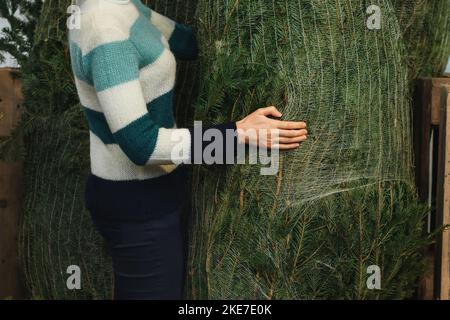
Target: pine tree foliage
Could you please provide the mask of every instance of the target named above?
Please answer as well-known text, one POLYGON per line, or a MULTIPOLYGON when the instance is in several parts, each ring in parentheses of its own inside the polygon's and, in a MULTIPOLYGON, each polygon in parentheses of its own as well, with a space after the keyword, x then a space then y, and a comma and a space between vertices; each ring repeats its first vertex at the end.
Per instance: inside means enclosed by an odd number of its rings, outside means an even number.
POLYGON ((441 76, 450 55, 450 2, 447 0, 395 0, 393 4, 397 14, 401 28, 406 49, 406 57, 410 72, 410 79, 415 79, 420 76, 424 77, 437 76, 441 76))
POLYGON ((213 1, 199 0, 199 35, 203 51, 208 50, 201 64, 200 94, 195 117, 210 122, 237 120, 260 106, 277 105, 285 118, 307 120, 310 130, 310 139, 298 151, 281 155, 279 173, 273 177, 261 176, 258 166, 198 167, 194 174, 193 191, 196 214, 189 271, 189 292, 193 298, 226 299, 330 299, 405 298, 411 295, 422 269, 421 247, 427 240, 421 232, 425 209, 417 203, 411 170, 411 143, 410 138, 407 69, 404 63, 400 28, 390 1, 245 0, 237 1, 213 1), (369 30, 366 26, 366 8, 373 3, 379 5, 383 13, 382 30, 369 30), (380 265, 382 276, 382 290, 367 290, 367 268, 372 265, 380 265))
POLYGON ((5 61, 4 53, 9 53, 18 61, 19 65, 23 65, 32 46, 32 40, 35 29, 39 11, 43 1, 38 0, 34 1, 30 0, 3 0, 0 4, 0 17, 4 18, 9 22, 10 27, 0 30, 1 37, 0 40, 0 63, 5 61), (22 16, 17 16, 19 11, 22 16))

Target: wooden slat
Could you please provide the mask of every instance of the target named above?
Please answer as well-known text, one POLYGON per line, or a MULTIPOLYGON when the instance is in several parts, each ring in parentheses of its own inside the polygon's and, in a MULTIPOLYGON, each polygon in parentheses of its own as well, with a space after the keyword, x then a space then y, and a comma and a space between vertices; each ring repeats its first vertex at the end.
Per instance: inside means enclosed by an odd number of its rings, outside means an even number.
MULTIPOLYGON (((21 217, 21 207, 23 199, 23 165, 19 162, 10 162, 0 161, 0 299, 11 298, 22 298, 21 285, 19 271, 18 244, 19 225, 21 217)), ((21 85, 18 69, 4 68, 0 70, 0 137, 5 137, 9 136, 19 120, 22 113, 20 106, 23 100, 21 89, 21 85)))
POLYGON ((19 73, 17 69, 9 68, 0 68, 0 137, 5 137, 10 136, 12 130, 16 125, 22 114, 22 110, 21 105, 23 101, 21 90, 21 82, 19 78, 19 73))
POLYGON ((23 198, 22 171, 22 163, 14 163, 0 162, 0 299, 11 298, 21 298, 21 284, 19 280, 18 238, 21 207, 23 198))
MULTIPOLYGON (((416 83, 413 100, 413 128, 415 177, 420 202, 427 203, 430 195, 429 183, 430 175, 430 159, 429 155, 430 149, 432 125, 431 124, 431 87, 432 83, 430 79, 419 79, 416 83)), ((418 295, 420 299, 428 300, 434 298, 434 279, 435 275, 434 252, 434 247, 428 247, 424 249, 423 254, 427 257, 426 270, 420 280, 418 295)), ((429 223, 424 221, 425 225, 429 223)))
POLYGON ((429 157, 431 130, 431 89, 432 83, 430 79, 421 79, 417 81, 414 93, 413 104, 413 124, 414 128, 413 132, 414 148, 414 155, 415 171, 416 185, 418 189, 419 198, 422 202, 427 203, 429 195, 429 179, 430 175, 429 168, 430 161, 429 157))
MULTIPOLYGON (((450 223, 450 101, 449 96, 450 86, 441 88, 440 128, 438 164, 437 196, 436 203, 436 227, 440 228, 450 223)), ((438 239, 436 254, 436 278, 435 287, 437 299, 446 300, 450 299, 450 230, 445 230, 438 239)))
POLYGON ((444 86, 450 86, 450 78, 432 78, 428 80, 431 81, 431 98, 430 96, 431 102, 431 123, 434 125, 439 125, 440 123, 439 116, 440 118, 441 96, 441 88, 444 86))
POLYGON ((418 293, 418 298, 424 300, 434 300, 434 284, 435 278, 434 280, 435 272, 435 253, 432 247, 425 250, 425 266, 426 268, 424 273, 421 277, 419 284, 418 293))

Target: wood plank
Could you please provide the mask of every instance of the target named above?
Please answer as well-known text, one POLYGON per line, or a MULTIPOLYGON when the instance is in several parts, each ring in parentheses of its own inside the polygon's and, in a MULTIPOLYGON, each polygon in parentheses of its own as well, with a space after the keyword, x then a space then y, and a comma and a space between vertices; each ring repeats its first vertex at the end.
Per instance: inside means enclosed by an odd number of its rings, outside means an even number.
MULTIPOLYGON (((438 164, 438 171, 436 209, 436 227, 440 228, 445 225, 450 223, 450 109, 449 96, 450 86, 441 88, 440 128, 438 164)), ((450 296, 450 230, 445 230, 439 237, 436 247, 436 270, 435 285, 436 297, 442 300, 449 300, 450 296)))
POLYGON ((416 84, 413 100, 413 124, 414 128, 413 132, 414 150, 414 159, 416 184, 420 201, 427 203, 429 195, 429 180, 430 174, 429 169, 430 161, 429 156, 431 132, 431 89, 432 83, 430 79, 419 79, 416 84))
MULTIPOLYGON (((431 79, 420 79, 417 80, 413 96, 413 134, 415 177, 419 200, 424 203, 428 203, 430 194, 429 181, 431 173, 430 170, 430 159, 429 154, 430 150, 432 125, 431 124, 431 79)), ((435 275, 434 252, 434 247, 424 248, 423 254, 428 257, 433 256, 432 260, 429 257, 426 261, 426 270, 420 280, 418 294, 418 298, 426 300, 434 298, 434 281, 435 275)), ((423 222, 428 226, 428 221, 423 222)))
POLYGON ((20 72, 16 69, 10 68, 0 68, 0 137, 5 137, 10 136, 12 130, 19 120, 22 114, 22 109, 21 105, 23 101, 21 90, 20 72))
POLYGON ((425 271, 421 278, 419 283, 418 294, 418 298, 424 300, 434 300, 434 292, 435 260, 435 250, 430 247, 424 251, 425 257, 425 271))
POLYGON ((19 272, 18 242, 20 218, 21 207, 23 199, 23 178, 22 180, 23 169, 21 163, 14 163, 0 162, 0 299, 11 298, 20 298, 22 294, 19 272))
POLYGON ((431 78, 427 81, 431 81, 431 97, 430 95, 431 102, 430 100, 431 106, 431 121, 432 125, 436 125, 437 127, 440 123, 440 119, 439 121, 440 116, 441 100, 441 90, 442 86, 450 86, 450 78, 431 78))
MULTIPOLYGON (((21 298, 22 294, 19 270, 18 241, 20 223, 24 188, 23 187, 23 164, 19 162, 10 162, 0 161, 0 299, 11 298, 21 298)), ((21 89, 21 83, 18 69, 2 68, 0 71, 0 137, 5 137, 9 136, 19 120, 22 113, 21 105, 23 101, 21 89)))

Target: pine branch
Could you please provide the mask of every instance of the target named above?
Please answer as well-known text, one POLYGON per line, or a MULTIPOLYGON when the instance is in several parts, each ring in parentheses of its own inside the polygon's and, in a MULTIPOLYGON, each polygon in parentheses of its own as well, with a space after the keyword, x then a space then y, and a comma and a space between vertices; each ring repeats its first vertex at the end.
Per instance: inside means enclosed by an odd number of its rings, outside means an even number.
POLYGON ((0 5, 0 11, 2 15, 9 23, 11 27, 4 27, 0 32, 3 36, 0 39, 0 60, 4 61, 6 52, 14 57, 18 62, 21 65, 26 62, 27 57, 32 47, 33 43, 35 29, 40 10, 42 4, 42 0, 37 0, 33 1, 29 0, 5 0, 0 5), (22 16, 17 16, 19 11, 22 16))

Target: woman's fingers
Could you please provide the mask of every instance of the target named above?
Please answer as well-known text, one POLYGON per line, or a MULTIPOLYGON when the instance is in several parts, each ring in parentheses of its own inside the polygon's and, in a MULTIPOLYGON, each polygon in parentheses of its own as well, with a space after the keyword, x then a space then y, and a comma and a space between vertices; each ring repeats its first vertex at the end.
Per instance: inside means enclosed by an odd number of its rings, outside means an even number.
POLYGON ((305 129, 307 128, 307 124, 305 122, 301 121, 298 122, 294 121, 286 121, 276 120, 270 119, 271 121, 272 126, 275 128, 285 130, 292 130, 305 129))
POLYGON ((307 135, 302 135, 293 138, 281 137, 278 139, 278 143, 283 144, 290 144, 303 142, 307 140, 307 135))
POLYGON ((303 130, 278 130, 278 133, 279 137, 285 137, 292 138, 300 136, 304 136, 308 134, 308 131, 305 129, 301 129, 303 130))
POLYGON ((272 149, 287 150, 295 149, 299 147, 301 143, 307 140, 308 138, 306 134, 302 135, 293 137, 278 137, 274 139, 273 137, 269 137, 270 141, 268 144, 272 149))

